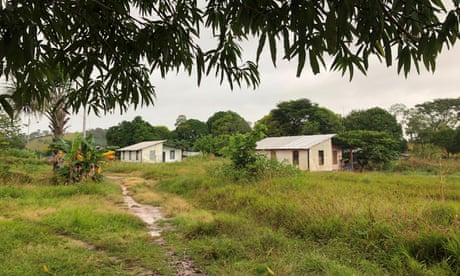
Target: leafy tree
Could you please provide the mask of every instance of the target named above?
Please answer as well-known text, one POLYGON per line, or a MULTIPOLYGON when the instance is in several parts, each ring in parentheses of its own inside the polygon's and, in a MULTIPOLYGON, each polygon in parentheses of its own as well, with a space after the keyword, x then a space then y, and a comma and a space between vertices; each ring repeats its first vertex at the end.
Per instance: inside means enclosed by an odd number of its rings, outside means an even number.
POLYGON ((206 123, 195 119, 189 119, 184 122, 178 125, 175 130, 171 132, 171 137, 173 140, 172 144, 183 149, 189 150, 193 149, 195 141, 201 137, 208 135, 209 131, 206 123))
POLYGON ((184 115, 179 115, 176 120, 175 125, 175 127, 179 126, 181 124, 186 122, 187 120, 186 116, 184 115))
POLYGON ((456 130, 449 128, 443 128, 433 133, 431 141, 434 144, 442 148, 446 151, 448 157, 452 154, 460 153, 460 128, 459 126, 456 130))
POLYGON ((251 131, 251 127, 247 121, 237 113, 232 111, 221 111, 213 114, 207 121, 207 125, 211 134, 215 136, 226 134, 230 135, 238 133, 246 133, 251 131))
POLYGON ((309 99, 299 99, 280 103, 279 103, 275 109, 271 110, 269 114, 257 122, 256 125, 262 124, 267 127, 267 136, 288 136, 308 134, 320 134, 335 133, 341 131, 341 118, 328 109, 320 107, 316 104, 311 103, 309 99))
POLYGON ((336 143, 340 144, 345 149, 352 150, 354 159, 357 161, 361 172, 368 168, 382 168, 383 165, 396 157, 399 152, 399 141, 387 132, 364 130, 345 131, 334 138, 336 143))
POLYGON ((456 127, 460 125, 459 115, 460 111, 460 98, 447 98, 445 99, 436 99, 432 101, 428 101, 417 105, 413 108, 408 108, 403 105, 397 105, 392 108, 393 113, 399 115, 402 123, 405 127, 405 131, 411 141, 424 145, 432 140, 434 133, 442 129, 447 128, 455 129, 456 127))
POLYGON ((231 135, 224 134, 218 136, 208 135, 201 137, 195 141, 194 145, 193 150, 198 151, 205 153, 212 154, 218 156, 222 156, 223 154, 223 149, 228 146, 231 135))
POLYGON ((349 131, 356 130, 366 130, 382 132, 386 132, 400 143, 400 151, 406 151, 408 147, 406 141, 403 136, 402 126, 398 122, 395 116, 389 112, 383 109, 378 107, 374 107, 366 110, 357 110, 353 111, 348 115, 344 118, 344 122, 345 130, 349 131))
POLYGON ((169 135, 169 131, 164 130, 165 127, 155 127, 151 126, 149 122, 144 121, 141 116, 136 116, 131 122, 125 121, 121 122, 119 125, 111 127, 108 129, 106 134, 107 144, 116 146, 123 147, 144 141, 152 140, 156 140, 167 139, 169 135))
POLYGON ((23 133, 21 132, 20 121, 16 119, 12 120, 9 115, 0 113, 0 148, 16 148, 21 149, 25 148, 25 142, 23 133))
POLYGON ((446 127, 450 128, 454 128, 460 124, 458 118, 458 114, 460 111, 460 96, 459 98, 435 99, 435 100, 416 105, 415 108, 418 114, 424 118, 425 123, 430 130, 435 131, 446 127))
POLYGON ((246 170, 250 169, 254 165, 258 158, 258 157, 255 153, 256 143, 260 140, 265 137, 265 129, 263 125, 258 125, 252 132, 244 134, 239 133, 234 135, 230 137, 228 146, 223 149, 224 155, 229 158, 232 162, 233 167, 238 170, 244 169, 246 170))
POLYGON ((353 111, 348 115, 344 119, 344 126, 347 131, 356 130, 367 130, 385 132, 393 137, 398 139, 402 138, 402 127, 397 121, 394 115, 383 109, 378 107, 374 107, 366 110, 357 110, 353 111))
POLYGON ((339 132, 343 130, 343 125, 341 117, 334 113, 330 110, 322 107, 316 106, 313 110, 309 116, 309 120, 305 124, 303 127, 302 134, 312 135, 315 134, 324 134, 335 133, 339 132))
MULTIPOLYGON (((442 1, 425 0, 413 1, 278 1, 274 0, 254 1, 183 1, 163 0, 44 1, 19 0, 0 2, 0 76, 15 78, 18 88, 14 96, 27 102, 46 101, 51 93, 50 83, 54 82, 53 76, 46 74, 59 64, 71 82, 75 82, 77 88, 68 95, 68 103, 74 111, 87 104, 90 111, 107 111, 119 106, 122 111, 131 105, 135 106, 152 104, 155 92, 149 73, 157 70, 163 77, 171 71, 183 71, 196 74, 199 84, 203 75, 214 73, 222 81, 227 80, 231 88, 236 84, 259 85, 257 63, 266 45, 274 65, 280 56, 288 60, 297 59, 297 76, 301 75, 307 62, 315 75, 326 65, 325 58, 331 57, 330 69, 349 73, 351 78, 356 68, 364 73, 368 70, 369 59, 375 56, 390 66, 396 59, 398 72, 402 71, 407 75, 413 65, 419 71, 421 62, 428 71, 434 71, 437 57, 443 48, 449 48, 457 41, 459 32, 460 3, 456 0, 447 9, 442 1), (259 41, 254 61, 242 62, 243 51, 240 42, 254 38, 259 41), (203 40, 201 34, 213 33, 215 45, 203 40), (282 52, 278 48, 278 43, 283 43, 282 52)), ((0 102, 7 111, 8 102, 0 98, 0 102)))

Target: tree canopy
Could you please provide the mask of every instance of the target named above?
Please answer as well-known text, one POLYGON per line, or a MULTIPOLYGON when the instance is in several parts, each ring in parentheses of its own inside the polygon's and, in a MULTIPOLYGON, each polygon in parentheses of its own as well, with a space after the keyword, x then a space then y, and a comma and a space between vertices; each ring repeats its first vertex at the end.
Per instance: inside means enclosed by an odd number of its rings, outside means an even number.
POLYGON ((192 150, 194 146, 195 141, 204 136, 208 135, 209 133, 208 127, 206 123, 196 119, 188 119, 178 125, 177 125, 175 130, 171 132, 170 137, 172 141, 169 141, 170 144, 177 147, 188 150, 192 150))
MULTIPOLYGON (((368 168, 381 168, 384 164, 397 157, 399 153, 399 141, 387 132, 368 130, 354 130, 350 131, 347 131, 340 134, 334 138, 335 142, 340 145, 345 149, 353 151, 353 156, 358 164, 361 171, 362 171, 368 168)), ((353 160, 349 161, 353 163, 353 160)))
POLYGON ((344 118, 345 129, 349 131, 354 130, 368 130, 385 132, 397 139, 402 139, 402 127, 397 121, 396 117, 389 112, 383 109, 378 107, 374 107, 366 110, 354 110, 344 118))
POLYGON ((210 117, 208 118, 207 123, 210 133, 215 136, 226 134, 230 135, 238 133, 246 133, 251 131, 251 127, 247 121, 237 113, 229 110, 230 111, 220 111, 215 113, 210 117))
MULTIPOLYGON (((258 62, 264 49, 268 48, 273 64, 280 58, 297 61, 297 77, 301 74, 307 63, 315 75, 325 66, 352 75, 356 69, 364 73, 368 70, 370 57, 375 56, 390 66, 396 59, 398 71, 407 74, 413 65, 419 72, 421 63, 428 71, 434 71, 437 57, 442 50, 453 46, 459 35, 460 2, 435 0, 377 1, 337 0, 332 1, 308 0, 291 1, 283 0, 243 1, 213 0, 204 1, 162 0, 157 1, 133 0, 45 1, 37 0, 0 1, 0 75, 14 80, 17 90, 11 97, 27 102, 44 103, 50 96, 51 85, 57 77, 52 73, 57 66, 76 84, 66 101, 75 111, 85 104, 90 111, 106 112, 118 106, 123 111, 129 106, 149 105, 154 102, 155 90, 149 74, 157 70, 163 77, 171 71, 182 71, 196 75, 199 84, 203 75, 214 74, 222 81, 227 80, 230 86, 246 84, 254 87, 259 84, 258 62), (241 43, 248 40, 257 40, 257 50, 252 60, 245 61, 241 43), (210 32, 214 40, 214 46, 204 39, 210 32)), ((8 112, 8 102, 1 98, 0 102, 8 112)))
POLYGON ((116 126, 113 126, 108 129, 106 133, 107 144, 114 146, 123 147, 144 141, 152 140, 156 140, 167 139, 169 136, 169 130, 165 127, 161 126, 157 127, 152 126, 149 122, 143 120, 141 116, 136 116, 131 122, 127 121, 122 122, 116 126))
POLYGON ((264 124, 267 128, 266 134, 269 136, 276 136, 320 134, 337 133, 342 129, 342 126, 340 117, 329 110, 311 102, 307 99, 298 99, 279 103, 276 108, 270 111, 270 113, 257 122, 256 125, 264 124))

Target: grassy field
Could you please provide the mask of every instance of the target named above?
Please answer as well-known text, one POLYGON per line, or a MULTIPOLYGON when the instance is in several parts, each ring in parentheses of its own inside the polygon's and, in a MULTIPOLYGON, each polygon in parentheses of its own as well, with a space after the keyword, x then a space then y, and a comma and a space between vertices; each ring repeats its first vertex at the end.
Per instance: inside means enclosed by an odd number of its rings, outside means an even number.
POLYGON ((165 275, 173 275, 162 249, 153 245, 151 238, 146 231, 145 226, 139 219, 129 214, 122 206, 123 199, 118 184, 107 182, 100 184, 90 183, 68 186, 52 186, 50 166, 47 162, 31 166, 24 164, 11 164, 7 175, 3 173, 0 188, 0 231, 1 235, 0 252, 0 275, 135 275, 149 271, 154 272, 158 271, 165 275))
POLYGON ((185 250, 212 275, 325 275, 452 275, 460 273, 460 220, 458 216, 460 208, 460 176, 458 172, 458 163, 451 163, 449 167, 453 174, 440 176, 439 172, 371 173, 362 174, 341 172, 331 173, 305 173, 291 177, 277 178, 267 178, 257 183, 235 183, 220 177, 210 177, 208 173, 219 169, 219 161, 199 160, 191 160, 182 163, 147 166, 117 164, 111 169, 116 172, 129 173, 135 172, 147 180, 134 186, 130 189, 136 199, 144 203, 164 206, 179 231, 168 233, 168 241, 175 246, 177 251, 185 250))
MULTIPOLYGON (((208 275, 454 275, 460 273, 460 183, 459 164, 453 162, 441 170, 409 171, 398 173, 303 173, 281 178, 267 177, 257 182, 236 183, 217 173, 221 168, 222 160, 193 158, 180 163, 151 165, 113 163, 105 174, 120 175, 130 184, 130 193, 138 202, 160 206, 174 228, 163 233, 165 240, 174 252, 183 252, 193 259, 208 275)), ((118 184, 107 181, 101 184, 88 183, 68 186, 52 185, 49 165, 45 163, 15 162, 1 172, 0 193, 0 275, 136 275, 150 271, 168 275, 175 273, 164 247, 158 246, 148 234, 145 225, 123 208, 121 192, 118 184)))

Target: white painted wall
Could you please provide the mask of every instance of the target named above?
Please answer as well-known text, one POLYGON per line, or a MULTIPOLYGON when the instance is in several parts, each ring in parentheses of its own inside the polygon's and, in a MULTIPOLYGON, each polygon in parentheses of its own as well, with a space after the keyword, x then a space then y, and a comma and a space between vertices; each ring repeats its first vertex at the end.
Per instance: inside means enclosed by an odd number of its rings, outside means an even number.
POLYGON ((163 148, 162 153, 163 151, 165 155, 165 159, 164 162, 174 162, 181 161, 182 159, 182 150, 166 146, 163 146, 163 148))
MULTIPOLYGON (((342 153, 339 147, 333 147, 331 139, 330 139, 320 144, 314 146, 308 150, 297 150, 299 153, 299 162, 298 167, 300 170, 321 171, 327 171, 340 170, 341 168, 342 153), (324 164, 320 165, 319 158, 319 151, 323 151, 324 155, 324 164), (333 164, 333 150, 337 151, 337 164, 333 164)), ((265 151, 259 151, 256 153, 264 155, 268 158, 271 158, 273 155, 272 151, 280 163, 284 161, 290 164, 293 164, 293 154, 294 150, 267 150, 265 151)))
POLYGON ((159 163, 163 162, 163 151, 165 154, 165 162, 174 162, 182 160, 182 154, 181 150, 170 147, 165 146, 161 143, 148 147, 138 151, 124 151, 120 152, 120 160, 124 162, 131 162, 136 163, 134 162, 151 163, 159 163), (172 151, 175 153, 171 154, 171 152, 172 151), (174 156, 174 159, 170 158, 174 156))

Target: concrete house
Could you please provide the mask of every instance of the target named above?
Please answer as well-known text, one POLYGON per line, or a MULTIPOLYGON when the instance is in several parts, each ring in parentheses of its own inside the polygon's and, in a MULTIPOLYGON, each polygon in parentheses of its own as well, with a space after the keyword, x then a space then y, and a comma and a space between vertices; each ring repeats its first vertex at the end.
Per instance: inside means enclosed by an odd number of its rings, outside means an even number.
POLYGON ((326 135, 290 136, 280 137, 269 137, 257 142, 256 150, 258 154, 264 154, 269 158, 275 158, 281 162, 287 162, 297 167, 302 170, 317 171, 327 171, 340 170, 341 168, 342 152, 340 148, 332 144, 332 138, 336 134, 328 134, 326 135))
POLYGON ((182 150, 170 147, 165 145, 166 140, 160 140, 158 141, 148 141, 142 142, 122 148, 118 149, 117 150, 120 156, 120 160, 124 162, 153 163, 170 162, 182 161, 182 150))

